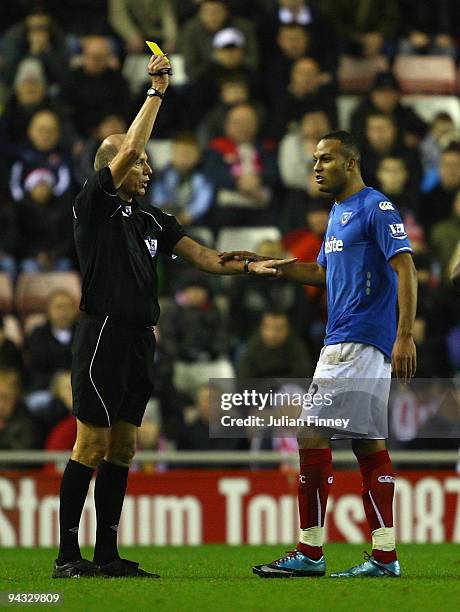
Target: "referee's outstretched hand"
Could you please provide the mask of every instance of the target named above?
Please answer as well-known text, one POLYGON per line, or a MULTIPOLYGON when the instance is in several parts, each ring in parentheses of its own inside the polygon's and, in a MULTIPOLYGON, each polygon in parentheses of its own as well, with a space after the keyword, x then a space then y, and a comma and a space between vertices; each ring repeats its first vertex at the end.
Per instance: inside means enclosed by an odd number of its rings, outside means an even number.
POLYGON ((152 87, 159 90, 163 92, 165 91, 169 84, 169 77, 166 70, 170 68, 170 63, 167 56, 152 55, 149 61, 148 66, 148 73, 152 80, 152 87))
POLYGON ((231 251, 229 252, 220 252, 219 257, 222 264, 232 260, 239 261, 243 261, 248 258, 254 261, 262 261, 272 259, 272 258, 261 256, 255 253, 248 251, 231 251))
POLYGON ((283 267, 296 262, 298 258, 291 258, 287 259, 271 259, 263 261, 253 261, 249 263, 248 270, 250 274, 279 277, 283 276, 283 267))

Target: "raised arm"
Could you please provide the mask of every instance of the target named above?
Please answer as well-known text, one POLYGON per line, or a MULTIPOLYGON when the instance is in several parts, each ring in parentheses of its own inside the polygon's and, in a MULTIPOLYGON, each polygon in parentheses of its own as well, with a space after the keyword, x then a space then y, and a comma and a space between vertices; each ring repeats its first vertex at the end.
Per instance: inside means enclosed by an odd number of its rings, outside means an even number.
MULTIPOLYGON (((148 96, 140 110, 130 126, 126 135, 117 153, 109 165, 111 172, 115 188, 117 189, 121 186, 132 167, 144 150, 147 143, 151 135, 155 120, 157 116, 162 100, 161 96, 148 96)), ((169 83, 169 76, 160 72, 169 66, 169 62, 166 57, 152 55, 148 65, 148 72, 152 75, 152 88, 156 89, 162 96, 165 92, 169 83)))
POLYGON ((413 337, 413 327, 416 314, 417 300, 417 273, 411 256, 408 252, 396 254, 390 261, 390 264, 398 276, 398 299, 399 315, 396 340, 393 347, 392 358, 392 363, 393 371, 397 377, 406 380, 414 376, 416 369, 416 349, 413 337))

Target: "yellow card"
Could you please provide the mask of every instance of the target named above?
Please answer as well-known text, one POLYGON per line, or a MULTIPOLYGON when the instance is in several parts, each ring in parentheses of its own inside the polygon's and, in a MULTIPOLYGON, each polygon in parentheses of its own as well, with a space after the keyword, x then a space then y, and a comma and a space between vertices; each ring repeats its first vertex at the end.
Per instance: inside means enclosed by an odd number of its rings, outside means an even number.
POLYGON ((151 41, 145 41, 147 45, 152 52, 152 53, 156 55, 162 56, 166 55, 164 53, 156 43, 151 41))

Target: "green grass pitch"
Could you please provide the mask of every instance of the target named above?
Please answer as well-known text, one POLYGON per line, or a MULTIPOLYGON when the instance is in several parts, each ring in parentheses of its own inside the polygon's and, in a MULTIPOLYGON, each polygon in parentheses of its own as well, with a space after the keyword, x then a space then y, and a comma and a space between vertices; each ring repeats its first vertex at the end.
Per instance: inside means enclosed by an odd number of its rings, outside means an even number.
MULTIPOLYGON (((50 574, 55 551, 44 549, 4 549, 0 551, 0 590, 4 592, 60 592, 63 596, 63 606, 51 606, 39 605, 40 609, 72 610, 83 612, 95 610, 102 611, 142 612, 147 609, 160 612, 179 611, 248 612, 345 610, 352 612, 359 610, 399 612, 409 610, 460 610, 460 548, 455 544, 427 545, 399 545, 399 555, 404 574, 402 579, 370 579, 336 580, 328 578, 262 579, 252 574, 251 565, 267 562, 279 557, 283 550, 280 546, 235 547, 222 545, 193 547, 135 548, 121 550, 124 557, 140 561, 144 568, 161 574, 161 580, 123 579, 93 579, 51 580, 50 574)), ((325 547, 328 563, 328 573, 354 565, 362 560, 363 545, 330 544, 325 547)), ((84 551, 89 559, 90 552, 84 551)))

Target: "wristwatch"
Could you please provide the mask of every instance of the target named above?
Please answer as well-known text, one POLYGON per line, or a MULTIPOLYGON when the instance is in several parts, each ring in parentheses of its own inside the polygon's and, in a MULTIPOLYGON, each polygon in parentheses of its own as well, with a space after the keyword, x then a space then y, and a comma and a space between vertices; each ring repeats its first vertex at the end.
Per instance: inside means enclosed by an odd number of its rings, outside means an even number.
POLYGON ((254 261, 254 259, 249 257, 245 259, 244 260, 243 273, 246 274, 250 274, 249 268, 249 264, 254 261))
POLYGON ((147 96, 150 97, 158 97, 161 99, 163 99, 165 94, 162 92, 153 87, 152 87, 147 90, 147 96))

